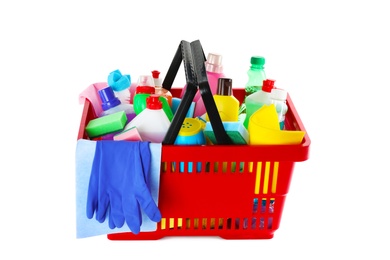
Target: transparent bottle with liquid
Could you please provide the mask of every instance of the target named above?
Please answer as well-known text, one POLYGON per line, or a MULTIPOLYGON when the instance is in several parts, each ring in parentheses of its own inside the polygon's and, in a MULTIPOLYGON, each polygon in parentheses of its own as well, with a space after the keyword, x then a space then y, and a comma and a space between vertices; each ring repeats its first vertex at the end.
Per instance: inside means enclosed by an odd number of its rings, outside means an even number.
POLYGON ((143 141, 149 141, 153 143, 162 143, 168 130, 170 125, 170 121, 162 108, 163 105, 161 101, 160 96, 155 94, 150 94, 146 99, 146 108, 140 113, 131 121, 125 126, 124 131, 134 127, 135 126, 143 141))
POLYGON ((172 107, 172 95, 170 91, 162 87, 162 81, 160 77, 159 78, 160 72, 157 70, 153 70, 152 72, 152 76, 154 81, 155 89, 155 94, 157 94, 166 98, 170 107, 172 107))
POLYGON ((246 96, 248 96, 262 89, 263 82, 266 78, 266 75, 264 70, 265 58, 261 56, 252 56, 250 61, 251 65, 248 71, 247 70, 248 80, 245 86, 246 96))
MULTIPOLYGON (((133 101, 134 110, 137 115, 143 111, 146 108, 147 104, 146 100, 151 94, 155 94, 155 88, 154 81, 151 75, 141 75, 139 78, 137 86, 135 90, 133 101)), ((161 101, 163 105, 163 109, 170 121, 173 119, 173 113, 171 108, 166 98, 162 96, 158 95, 160 100, 161 101)))
MULTIPOLYGON (((218 88, 217 93, 213 97, 218 111, 222 122, 234 121, 234 122, 238 121, 239 103, 238 99, 233 96, 232 91, 232 78, 218 78, 218 88)), ((208 116, 206 113, 206 121, 210 121, 208 116)))
POLYGON ((275 106, 278 116, 280 128, 283 131, 284 127, 285 116, 288 110, 288 107, 286 102, 288 93, 286 90, 274 87, 271 91, 270 97, 272 102, 275 106))
POLYGON ((264 80, 262 85, 262 89, 253 93, 252 94, 245 98, 246 114, 245 120, 244 125, 248 130, 248 126, 249 120, 253 113, 254 113, 264 105, 270 105, 271 103, 271 91, 274 87, 274 84, 275 80, 267 79, 265 80, 264 80))

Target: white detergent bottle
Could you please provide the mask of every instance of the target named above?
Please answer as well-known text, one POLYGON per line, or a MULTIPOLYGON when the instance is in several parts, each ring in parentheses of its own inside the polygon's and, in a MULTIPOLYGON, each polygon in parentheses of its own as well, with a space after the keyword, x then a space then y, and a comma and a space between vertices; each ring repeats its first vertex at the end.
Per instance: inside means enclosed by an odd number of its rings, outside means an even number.
POLYGON ((141 112, 131 121, 125 126, 124 130, 127 130, 131 128, 135 127, 139 133, 143 141, 149 141, 152 143, 162 143, 168 130, 170 125, 170 121, 167 116, 162 107, 163 105, 157 94, 152 94, 146 98, 146 108, 141 112))

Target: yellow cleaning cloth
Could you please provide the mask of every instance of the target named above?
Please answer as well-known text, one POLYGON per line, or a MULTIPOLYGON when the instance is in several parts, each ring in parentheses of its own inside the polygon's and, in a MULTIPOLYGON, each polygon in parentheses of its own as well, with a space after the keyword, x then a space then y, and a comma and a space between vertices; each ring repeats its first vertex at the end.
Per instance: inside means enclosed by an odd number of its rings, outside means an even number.
POLYGON ((291 130, 280 130, 277 112, 274 104, 269 105, 264 105, 251 116, 248 124, 249 140, 250 145, 257 145, 261 144, 266 145, 272 145, 295 144, 300 144, 305 134, 305 131, 291 130))

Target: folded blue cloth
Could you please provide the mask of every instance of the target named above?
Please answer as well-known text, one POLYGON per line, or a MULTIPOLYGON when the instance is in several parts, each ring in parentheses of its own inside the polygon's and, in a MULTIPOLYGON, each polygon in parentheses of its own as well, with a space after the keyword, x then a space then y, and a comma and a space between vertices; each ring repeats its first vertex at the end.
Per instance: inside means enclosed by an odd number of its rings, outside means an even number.
MULTIPOLYGON (((110 229, 108 222, 108 217, 103 223, 99 223, 95 218, 88 219, 86 213, 86 207, 88 194, 88 190, 91 173, 92 165, 94 158, 97 141, 93 141, 81 139, 77 141, 76 156, 76 214, 77 238, 83 238, 92 236, 123 232, 132 232, 126 224, 120 228, 110 229)), ((148 176, 148 180, 150 192, 154 201, 158 205, 159 182, 160 176, 161 152, 162 145, 158 143, 150 143, 149 146, 151 154, 151 166, 150 173, 148 176)), ((150 220, 143 211, 142 214, 142 224, 140 227, 140 231, 155 231, 157 227, 157 223, 150 220)))

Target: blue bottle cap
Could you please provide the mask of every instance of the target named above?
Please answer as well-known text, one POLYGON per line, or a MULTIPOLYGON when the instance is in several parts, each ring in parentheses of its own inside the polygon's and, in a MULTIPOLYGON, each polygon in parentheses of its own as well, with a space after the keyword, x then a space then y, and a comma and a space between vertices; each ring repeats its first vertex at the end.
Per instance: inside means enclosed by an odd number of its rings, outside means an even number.
POLYGON ((114 70, 116 71, 111 72, 108 77, 108 85, 115 91, 121 91, 125 89, 130 87, 131 82, 131 78, 130 75, 122 75, 122 73, 118 70, 114 70))
POLYGON ((109 109, 117 106, 121 104, 120 100, 115 96, 113 89, 109 86, 105 88, 98 91, 100 97, 102 101, 102 109, 105 111, 109 109))

